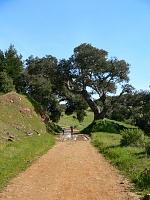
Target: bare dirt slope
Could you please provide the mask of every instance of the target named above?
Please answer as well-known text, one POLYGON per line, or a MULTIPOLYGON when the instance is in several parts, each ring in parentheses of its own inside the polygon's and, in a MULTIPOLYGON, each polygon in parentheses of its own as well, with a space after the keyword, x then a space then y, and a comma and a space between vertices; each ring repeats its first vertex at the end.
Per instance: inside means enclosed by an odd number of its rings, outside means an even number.
POLYGON ((99 154, 96 151, 90 144, 89 142, 81 141, 68 141, 66 142, 59 142, 46 154, 40 158, 40 159, 24 172, 20 174, 17 178, 13 179, 11 184, 0 195, 2 200, 68 200, 125 200, 129 199, 135 200, 139 198, 133 194, 129 192, 129 186, 127 182, 122 177, 115 168, 114 168, 99 154))

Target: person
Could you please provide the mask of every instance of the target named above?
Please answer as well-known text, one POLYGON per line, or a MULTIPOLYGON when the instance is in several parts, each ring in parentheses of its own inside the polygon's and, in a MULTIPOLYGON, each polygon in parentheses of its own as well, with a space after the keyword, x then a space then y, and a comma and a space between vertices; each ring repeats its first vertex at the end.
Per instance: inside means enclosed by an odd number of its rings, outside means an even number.
POLYGON ((64 139, 64 134, 66 129, 64 128, 62 128, 62 132, 60 134, 60 140, 63 141, 64 139))
POLYGON ((73 133, 73 128, 75 127, 71 126, 70 125, 71 132, 71 136, 73 133))
POLYGON ((64 127, 62 130, 63 136, 66 129, 64 127))

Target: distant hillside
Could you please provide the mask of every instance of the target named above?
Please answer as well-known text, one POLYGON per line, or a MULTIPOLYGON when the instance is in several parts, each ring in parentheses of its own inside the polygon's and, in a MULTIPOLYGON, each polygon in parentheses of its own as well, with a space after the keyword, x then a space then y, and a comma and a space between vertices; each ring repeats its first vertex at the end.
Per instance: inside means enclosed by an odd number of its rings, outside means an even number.
POLYGON ((38 105, 37 105, 33 102, 31 103, 25 96, 18 94, 14 92, 12 92, 4 95, 0 96, 0 138, 1 144, 4 144, 6 141, 11 140, 15 140, 13 141, 19 140, 22 138, 36 134, 40 135, 44 133, 46 133, 46 127, 44 123, 43 122, 43 118, 41 118, 40 114, 39 114, 35 111, 38 110, 38 105))

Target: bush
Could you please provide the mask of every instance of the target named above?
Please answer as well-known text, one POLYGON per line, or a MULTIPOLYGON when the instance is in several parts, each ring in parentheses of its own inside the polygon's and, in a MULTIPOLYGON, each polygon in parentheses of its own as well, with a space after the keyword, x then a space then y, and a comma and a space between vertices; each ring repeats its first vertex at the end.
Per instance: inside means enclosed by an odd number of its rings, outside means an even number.
POLYGON ((50 121, 47 123, 47 130, 48 132, 56 134, 56 133, 60 133, 62 130, 62 128, 58 125, 50 121))
POLYGON ((139 179, 138 183, 140 187, 145 188, 146 188, 146 189, 150 187, 150 170, 146 168, 141 174, 139 178, 139 179))
POLYGON ((145 152, 148 154, 150 154, 150 137, 146 136, 145 137, 144 145, 145 149, 145 152))
POLYGON ((106 120, 98 120, 97 122, 96 120, 95 126, 93 128, 93 132, 103 132, 114 133, 118 132, 116 130, 116 128, 113 123, 110 122, 106 120))
POLYGON ((2 72, 0 72, 0 92, 9 93, 7 92, 15 91, 15 85, 13 83, 13 79, 4 71, 2 72))
POLYGON ((120 143, 121 146, 143 146, 144 142, 144 132, 140 129, 136 128, 138 129, 126 129, 122 131, 121 132, 122 137, 120 143))

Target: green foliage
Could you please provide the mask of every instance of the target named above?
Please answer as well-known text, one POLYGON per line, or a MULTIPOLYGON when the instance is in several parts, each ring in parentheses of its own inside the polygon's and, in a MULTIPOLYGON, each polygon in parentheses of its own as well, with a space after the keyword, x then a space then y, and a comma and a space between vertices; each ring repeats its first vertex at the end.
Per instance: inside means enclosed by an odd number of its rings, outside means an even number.
POLYGON ((39 113, 39 109, 41 109, 40 105, 34 100, 30 101, 27 97, 18 94, 14 92, 11 92, 0 96, 0 138, 0 171, 3 173, 0 173, 0 189, 13 177, 21 171, 25 169, 36 159, 54 145, 55 142, 53 136, 47 132, 47 129, 44 122, 43 122, 39 113), (13 139, 12 141, 8 140, 10 135, 13 139))
POLYGON ((144 144, 145 152, 146 154, 150 155, 150 137, 149 136, 145 136, 144 144))
POLYGON ((74 126, 75 129, 82 130, 83 128, 88 126, 93 120, 93 111, 92 113, 89 109, 87 110, 86 111, 86 116, 85 116, 83 121, 81 122, 80 123, 74 114, 70 115, 65 115, 67 114, 63 113, 58 123, 59 126, 62 127, 69 128, 70 126, 74 126))
POLYGON ((149 193, 150 189, 150 175, 149 171, 150 167, 150 157, 146 156, 144 151, 143 148, 127 146, 123 147, 120 146, 121 135, 119 134, 105 133, 102 132, 92 133, 92 143, 99 151, 100 152, 116 166, 117 166, 120 171, 129 179, 135 184, 134 186, 136 190, 140 191, 143 193, 149 193), (148 169, 148 173, 142 173, 146 171, 147 170, 144 169, 148 169))
POLYGON ((27 67, 26 68, 24 75, 26 80, 26 87, 29 95, 42 105, 45 110, 50 117, 50 118, 53 122, 57 122, 60 118, 60 117, 62 110, 59 102, 57 84, 57 79, 55 71, 56 69, 57 64, 57 60, 55 57, 49 56, 45 56, 47 57, 39 58, 29 57, 29 58, 26 62, 27 67))
POLYGON ((107 97, 106 97, 108 93, 115 93, 117 88, 117 84, 121 84, 123 88, 122 93, 126 92, 130 85, 126 88, 127 85, 124 85, 124 83, 129 81, 128 72, 129 74, 129 65, 123 60, 117 60, 116 58, 108 60, 107 58, 108 54, 105 50, 96 48, 89 44, 84 43, 75 48, 74 49, 74 53, 68 60, 64 60, 64 59, 60 61, 57 70, 58 76, 62 78, 59 79, 62 80, 61 84, 67 86, 68 91, 72 92, 73 94, 77 94, 81 95, 83 99, 87 102, 88 105, 94 113, 94 118, 95 120, 104 118, 111 103, 111 101, 107 104, 107 97), (101 105, 100 107, 91 97, 92 94, 96 94, 100 97, 99 101, 101 105))
POLYGON ((145 167, 144 171, 142 171, 139 178, 139 182, 138 183, 141 188, 144 188, 149 189, 150 187, 150 170, 146 168, 145 167))
POLYGON ((9 77, 5 71, 1 71, 3 72, 0 72, 0 92, 5 93, 12 92, 10 91, 15 91, 15 84, 14 86, 13 81, 11 77, 9 77))
POLYGON ((62 130, 62 128, 58 125, 50 121, 48 121, 47 126, 48 133, 49 132, 56 134, 61 132, 62 130))
MULTIPOLYGON (((115 104, 113 111, 108 111, 112 113, 110 114, 111 119, 115 119, 115 120, 128 122, 139 127, 141 129, 147 134, 149 134, 150 132, 150 92, 148 91, 136 91, 135 93, 122 95, 115 104)), ((113 97, 114 102, 115 100, 118 97, 113 97)))
POLYGON ((3 53, 1 50, 0 55, 0 72, 6 71, 5 72, 7 73, 8 77, 10 77, 13 81, 14 84, 17 90, 18 81, 21 73, 23 69, 22 55, 18 55, 17 51, 14 47, 13 45, 10 45, 8 49, 9 50, 7 50, 3 53))
POLYGON ((81 122, 83 121, 85 116, 86 116, 86 110, 88 107, 87 103, 84 100, 81 96, 77 95, 71 95, 67 100, 65 112, 65 114, 69 115, 73 115, 71 114, 76 113, 76 116, 80 123, 81 122))
POLYGON ((133 146, 131 145, 136 146, 143 146, 144 142, 144 132, 142 130, 138 129, 128 129, 121 131, 121 133, 122 137, 120 142, 121 146, 130 146, 128 145, 133 146))
POLYGON ((116 133, 118 130, 117 131, 118 125, 106 120, 99 120, 95 121, 95 122, 92 132, 101 132, 116 133))
POLYGON ((124 123, 119 122, 114 120, 104 119, 102 120, 96 120, 91 123, 93 124, 91 124, 83 130, 83 133, 87 133, 91 134, 89 133, 100 132, 115 133, 120 133, 121 130, 131 128, 135 128, 137 127, 130 126, 124 123))

